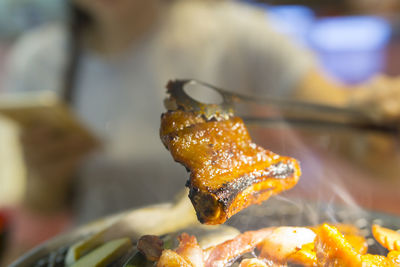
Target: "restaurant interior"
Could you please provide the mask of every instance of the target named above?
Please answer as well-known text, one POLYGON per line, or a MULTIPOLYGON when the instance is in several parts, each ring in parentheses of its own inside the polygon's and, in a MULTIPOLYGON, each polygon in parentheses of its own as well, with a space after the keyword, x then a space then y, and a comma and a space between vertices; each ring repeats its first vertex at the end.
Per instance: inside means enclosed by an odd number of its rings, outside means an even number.
MULTIPOLYGON (((329 213, 331 207, 344 206, 350 210, 392 216, 391 227, 400 227, 400 2, 396 0, 208 0, 132 1, 133 5, 154 10, 145 15, 136 9, 132 14, 122 8, 126 1, 89 0, 0 0, 0 266, 7 266, 44 242, 98 219, 147 206, 171 201, 184 190, 189 174, 171 158, 160 139, 160 115, 170 108, 164 99, 168 97, 165 87, 169 79, 195 79, 249 97, 251 103, 237 108, 237 116, 242 117, 255 143, 278 154, 297 158, 301 165, 301 178, 295 187, 266 201, 283 202, 288 212, 300 202, 326 207, 324 211, 311 212, 313 218, 320 213, 329 214, 327 218, 339 223, 342 216, 329 213), (170 15, 189 21, 184 34, 169 28, 162 20, 170 15), (207 7, 197 12, 187 2, 200 2, 204 5, 220 5, 207 15, 207 7), (47 146, 47 140, 67 138, 70 132, 72 137, 65 144, 47 146), (127 18, 115 24, 121 32, 103 26, 119 16, 127 18), (59 166, 57 161, 71 153, 79 153, 75 157, 59 166), (185 2, 182 8, 161 10, 167 5, 178 5, 174 2, 185 2), (152 25, 153 16, 157 20, 149 32, 142 33, 145 23, 152 25), (338 87, 348 99, 344 100, 333 93, 338 87), (88 18, 92 11, 104 16, 104 23, 94 16, 88 18), (315 66, 319 73, 307 76, 310 66, 315 66), (297 95, 293 92, 304 85, 308 87, 297 95), (151 3, 163 2, 162 7, 151 7, 151 3), (138 36, 125 34, 131 28, 138 36), (179 171, 168 173, 169 165, 179 171), (249 19, 254 11, 258 19, 249 19), (134 17, 142 19, 136 26, 134 17), (154 135, 159 140, 145 139, 154 135), (75 178, 87 175, 88 180, 75 178), (108 7, 110 14, 100 9, 108 7), (66 50, 66 56, 56 53, 66 50), (133 187, 125 178, 136 183, 133 187), (263 95, 259 89, 268 88, 263 95), (41 179, 42 173, 50 176, 41 179)), ((249 225, 254 221, 234 215, 231 220, 249 225)), ((14 266, 70 266, 66 265, 25 265, 22 260, 14 266)))

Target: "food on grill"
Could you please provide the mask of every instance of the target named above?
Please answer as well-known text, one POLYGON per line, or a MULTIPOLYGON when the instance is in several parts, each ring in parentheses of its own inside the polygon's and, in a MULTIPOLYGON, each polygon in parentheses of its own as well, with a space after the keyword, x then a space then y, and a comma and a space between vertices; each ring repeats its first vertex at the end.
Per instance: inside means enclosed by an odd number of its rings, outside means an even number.
POLYGON ((390 251, 387 255, 388 260, 392 263, 394 263, 394 266, 400 266, 400 251, 396 250, 392 251, 390 251))
POLYGON ((88 254, 84 256, 74 263, 71 267, 90 267, 105 266, 111 263, 120 257, 128 251, 132 246, 131 240, 128 238, 120 238, 122 239, 117 239, 106 243, 97 248, 88 254))
POLYGON ((144 235, 138 240, 137 245, 138 250, 143 253, 146 257, 147 260, 151 261, 155 261, 159 259, 162 253, 163 249, 164 243, 158 236, 152 235, 144 235))
POLYGON ((176 252, 172 250, 164 250, 162 254, 160 259, 158 262, 157 267, 159 266, 172 267, 191 267, 192 265, 193 264, 189 263, 181 256, 176 252))
POLYGON ((183 257, 185 261, 190 262, 192 267, 200 267, 204 266, 204 254, 202 249, 198 243, 197 244, 197 239, 193 236, 188 235, 187 233, 183 233, 183 234, 179 236, 179 245, 176 251, 179 255, 183 257))
POLYGON ((274 229, 267 239, 266 237, 263 241, 259 246, 260 253, 260 257, 273 259, 276 262, 286 262, 289 255, 290 255, 298 251, 298 249, 314 241, 316 235, 313 231, 307 228, 301 227, 279 227, 274 229))
POLYGON ((190 190, 189 195, 197 214, 199 221, 206 224, 222 224, 230 217, 250 205, 260 203, 273 195, 292 188, 298 181, 300 174, 299 164, 294 158, 280 156, 253 143, 242 120, 237 117, 219 120, 207 120, 198 113, 176 110, 167 112, 162 115, 160 134, 162 142, 171 153, 175 161, 180 162, 191 172, 189 180, 186 185, 190 190))
POLYGON ((100 245, 104 242, 103 235, 104 235, 104 231, 100 231, 95 234, 83 239, 70 247, 66 256, 65 261, 66 265, 69 266, 73 264, 80 258, 84 255, 91 250, 92 250, 100 245))
POLYGON ((274 228, 266 228, 255 231, 250 231, 240 234, 234 238, 226 241, 213 247, 208 248, 206 252, 206 256, 205 263, 206 266, 225 266, 225 265, 239 256, 252 250, 265 239, 273 232, 274 228))
POLYGON ((327 224, 324 224, 317 229, 317 236, 314 243, 317 258, 317 262, 321 263, 321 266, 361 266, 361 254, 357 253, 357 252, 346 239, 342 233, 335 227, 327 224))
POLYGON ((256 231, 250 231, 239 235, 233 239, 212 247, 201 250, 194 236, 190 236, 186 234, 181 234, 179 247, 174 250, 172 249, 164 250, 158 261, 156 261, 158 267, 177 266, 184 266, 207 267, 228 266, 237 261, 241 267, 250 266, 287 266, 291 264, 306 266, 331 266, 335 267, 350 266, 376 267, 391 266, 400 266, 400 251, 393 250, 388 253, 387 256, 362 253, 357 252, 356 250, 341 232, 333 225, 323 224, 315 228, 297 227, 276 227, 266 228, 256 231), (253 252, 251 257, 243 258, 246 252, 253 252))
POLYGON ((297 248, 297 251, 287 256, 287 261, 296 264, 308 266, 316 266, 317 264, 317 259, 316 254, 314 248, 314 243, 313 242, 302 245, 300 249, 297 248))
POLYGON ((259 259, 255 258, 250 258, 252 259, 245 259, 240 263, 239 267, 270 267, 265 262, 259 259))
POLYGON ((395 250, 400 251, 400 233, 394 231, 380 226, 378 225, 373 225, 372 228, 372 232, 375 239, 384 247, 389 250, 395 250))
POLYGON ((368 245, 364 237, 363 237, 359 235, 348 235, 344 234, 345 238, 355 250, 357 253, 364 254, 366 253, 368 249, 368 245))
MULTIPOLYGON (((400 267, 400 250, 395 246, 388 247, 390 251, 385 255, 367 254, 367 242, 361 231, 352 225, 323 223, 325 224, 309 227, 298 227, 290 226, 268 227, 257 230, 240 233, 235 229, 224 225, 216 227, 199 225, 187 228, 178 232, 160 236, 154 235, 145 235, 138 239, 124 238, 119 238, 106 241, 87 251, 73 265, 69 265, 61 256, 66 254, 65 247, 61 247, 55 255, 53 251, 44 259, 39 260, 34 266, 88 266, 143 267, 157 266, 161 267, 174 266, 203 267, 228 266, 251 267, 263 267, 304 266, 308 267, 321 266, 343 267, 341 266, 380 267, 387 266, 400 267), (223 240, 217 244, 214 240, 223 240), (136 245, 132 247, 131 240, 136 245)), ((392 233, 391 229, 373 225, 374 231, 378 229, 383 235, 376 236, 378 240, 387 233, 392 233)), ((398 242, 397 236, 392 238, 390 242, 398 242)), ((371 248, 377 249, 374 244, 371 248)))

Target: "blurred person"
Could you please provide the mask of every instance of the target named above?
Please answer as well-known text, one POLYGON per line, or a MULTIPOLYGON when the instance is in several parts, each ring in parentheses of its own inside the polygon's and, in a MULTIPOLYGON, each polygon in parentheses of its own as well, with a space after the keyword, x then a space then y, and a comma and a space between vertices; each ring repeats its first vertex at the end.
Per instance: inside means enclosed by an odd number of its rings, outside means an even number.
MULTIPOLYGON (((333 82, 320 73, 312 55, 269 28, 264 13, 233 1, 113 0, 71 0, 72 19, 70 23, 44 26, 22 37, 15 47, 11 59, 6 89, 12 91, 54 90, 67 102, 79 117, 102 141, 101 149, 94 151, 72 133, 64 134, 45 125, 35 125, 22 131, 21 137, 27 168, 27 189, 24 205, 31 211, 49 214, 55 214, 68 207, 70 193, 69 188, 74 188, 74 210, 78 222, 82 223, 107 214, 142 205, 171 199, 182 188, 187 175, 185 170, 172 161, 169 154, 160 142, 158 132, 160 115, 164 110, 162 103, 165 96, 164 86, 169 79, 180 78, 195 78, 234 91, 257 95, 267 95, 292 98, 341 106, 352 104, 361 107, 371 107, 370 113, 381 116, 397 118, 400 112, 398 106, 387 108, 387 99, 400 99, 398 86, 388 86, 377 103, 374 90, 362 90, 362 85, 352 88, 333 82)), ((386 84, 393 84, 392 79, 384 78, 386 84)))
POLYGON ((125 0, 113 1, 75 0, 70 2, 73 19, 69 25, 48 25, 24 36, 14 47, 6 89, 14 91, 29 91, 54 90, 68 102, 80 118, 103 142, 102 149, 85 159, 81 167, 82 158, 89 150, 73 135, 62 136, 45 125, 33 125, 31 129, 23 129, 21 139, 24 149, 28 172, 27 205, 34 210, 59 210, 67 201, 68 194, 66 189, 73 181, 72 177, 78 172, 78 216, 82 221, 131 207, 170 199, 181 187, 186 173, 172 162, 168 153, 159 141, 158 131, 160 115, 164 109, 162 101, 165 96, 165 84, 169 79, 191 77, 237 91, 253 90, 283 96, 291 94, 292 90, 313 64, 312 56, 300 50, 268 28, 263 13, 230 1, 131 1, 125 0))

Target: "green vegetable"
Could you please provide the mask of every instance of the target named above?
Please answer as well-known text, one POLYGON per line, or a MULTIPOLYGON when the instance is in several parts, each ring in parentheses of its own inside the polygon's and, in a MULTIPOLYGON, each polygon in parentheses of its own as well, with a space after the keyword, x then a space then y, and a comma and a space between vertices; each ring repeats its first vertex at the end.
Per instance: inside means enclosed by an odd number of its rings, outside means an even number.
POLYGON ((117 259, 125 253, 131 248, 132 248, 132 244, 129 238, 122 238, 120 239, 112 240, 99 247, 81 258, 71 266, 74 267, 101 267, 105 266, 109 264, 117 259))
POLYGON ((72 265, 84 255, 86 254, 97 247, 103 244, 103 240, 104 230, 103 230, 92 235, 72 245, 69 249, 65 259, 65 264, 66 266, 70 266, 72 265))

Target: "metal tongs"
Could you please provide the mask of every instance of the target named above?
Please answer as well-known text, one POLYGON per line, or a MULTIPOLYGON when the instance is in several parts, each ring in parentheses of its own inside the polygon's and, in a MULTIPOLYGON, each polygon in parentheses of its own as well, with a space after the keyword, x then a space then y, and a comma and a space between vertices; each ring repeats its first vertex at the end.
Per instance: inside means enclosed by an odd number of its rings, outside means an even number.
POLYGON ((400 131, 398 126, 388 123, 383 123, 375 121, 363 111, 357 109, 341 107, 337 107, 313 103, 296 101, 271 97, 260 97, 234 93, 194 79, 170 81, 167 86, 167 91, 170 97, 165 100, 164 104, 167 109, 182 109, 186 111, 192 111, 200 113, 208 120, 217 120, 226 119, 233 115, 239 108, 241 111, 239 115, 246 124, 262 124, 265 126, 293 126, 319 128, 346 129, 378 132, 390 134, 399 134, 400 131), (245 104, 246 108, 240 109, 245 104))

